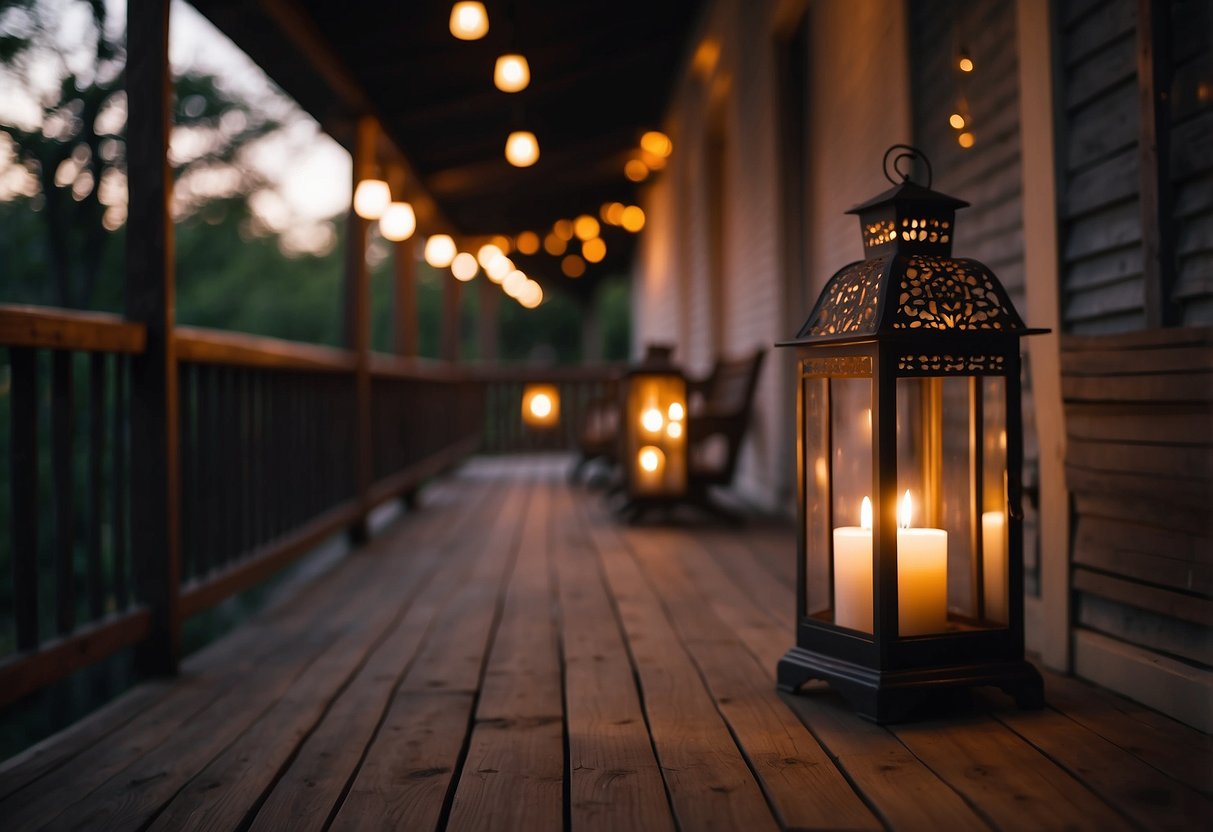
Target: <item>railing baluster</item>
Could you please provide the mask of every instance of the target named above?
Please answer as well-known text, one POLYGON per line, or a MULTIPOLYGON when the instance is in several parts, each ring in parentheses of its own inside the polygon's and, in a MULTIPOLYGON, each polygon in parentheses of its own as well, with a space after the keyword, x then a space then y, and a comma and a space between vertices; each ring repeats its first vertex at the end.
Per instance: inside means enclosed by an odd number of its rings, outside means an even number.
POLYGON ((118 610, 125 610, 129 604, 127 519, 128 495, 127 463, 128 459, 128 426, 129 410, 127 393, 129 360, 126 356, 116 356, 114 379, 114 415, 112 445, 112 499, 111 504, 113 533, 111 546, 113 565, 113 589, 118 610))
POLYGON ((11 372, 11 422, 10 426, 11 474, 11 542, 13 573, 16 644, 18 650, 34 649, 39 642, 38 508, 37 504, 38 480, 37 424, 38 420, 37 355, 33 349, 13 347, 9 349, 11 372))
POLYGON ((105 612, 105 593, 102 560, 102 527, 105 513, 103 483, 105 449, 106 355, 100 352, 95 352, 89 355, 89 448, 88 471, 89 519, 87 530, 87 555, 88 561, 87 582, 90 619, 99 619, 105 612))
POLYGON ((56 631, 60 634, 67 634, 75 627, 75 580, 73 558, 75 524, 73 478, 74 433, 73 429, 74 403, 72 352, 56 349, 52 354, 52 458, 54 503, 54 558, 56 582, 56 631))

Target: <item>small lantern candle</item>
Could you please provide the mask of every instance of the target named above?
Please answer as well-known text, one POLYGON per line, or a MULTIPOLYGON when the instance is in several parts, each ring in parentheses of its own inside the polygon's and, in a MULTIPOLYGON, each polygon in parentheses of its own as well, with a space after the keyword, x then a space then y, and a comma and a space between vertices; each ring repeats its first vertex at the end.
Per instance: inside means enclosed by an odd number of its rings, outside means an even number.
POLYGON ((522 418, 524 423, 533 428, 550 428, 558 425, 560 412, 560 399, 558 389, 552 384, 529 384, 524 387, 522 398, 522 418))
POLYGON ((809 679, 823 679, 849 699, 861 714, 880 722, 902 719, 933 692, 947 686, 996 685, 1013 694, 1022 706, 1039 706, 1043 700, 1041 677, 1024 659, 1021 481, 1022 445, 1019 337, 1030 334, 1000 283, 982 263, 951 257, 956 211, 967 203, 930 190, 930 165, 912 148, 897 145, 885 155, 886 174, 895 187, 856 208, 865 258, 842 269, 829 280, 804 326, 787 345, 798 349, 799 542, 796 644, 778 664, 779 687, 793 692, 809 679), (927 167, 927 186, 914 183, 900 166, 919 158, 927 167), (834 525, 834 518, 852 518, 860 505, 860 526, 834 525))
POLYGON ((686 382, 680 371, 669 362, 667 353, 659 349, 651 352, 646 359, 629 372, 624 387, 624 404, 625 422, 623 459, 628 497, 631 503, 678 500, 686 492, 686 382))

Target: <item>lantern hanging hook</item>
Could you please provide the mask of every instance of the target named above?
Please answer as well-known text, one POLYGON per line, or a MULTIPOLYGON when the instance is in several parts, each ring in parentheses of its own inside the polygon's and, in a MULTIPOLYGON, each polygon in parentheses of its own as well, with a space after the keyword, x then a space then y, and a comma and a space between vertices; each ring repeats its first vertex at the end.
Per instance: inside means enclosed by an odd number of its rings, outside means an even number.
POLYGON ((884 174, 888 180, 895 185, 899 185, 906 181, 910 181, 911 165, 915 159, 921 160, 926 168, 927 181, 925 187, 930 189, 933 179, 933 172, 931 164, 927 156, 919 149, 909 145, 901 144, 895 144, 886 151, 883 161, 884 174), (906 170, 901 170, 903 161, 906 161, 906 170), (894 175, 900 175, 900 182, 894 175))

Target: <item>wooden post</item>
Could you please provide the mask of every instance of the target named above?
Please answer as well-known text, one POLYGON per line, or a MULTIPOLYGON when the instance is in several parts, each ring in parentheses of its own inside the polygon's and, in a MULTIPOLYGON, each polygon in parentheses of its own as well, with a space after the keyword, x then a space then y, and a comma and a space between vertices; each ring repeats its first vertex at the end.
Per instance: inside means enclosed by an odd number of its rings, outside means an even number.
POLYGON ((581 308, 582 322, 581 335, 582 363, 588 363, 602 362, 603 357, 603 336, 600 309, 601 285, 596 291, 586 298, 581 308))
POLYGON ((478 338, 479 356, 482 361, 488 362, 497 361, 499 349, 499 320, 502 291, 499 286, 486 279, 479 281, 478 316, 478 338))
MULTIPOLYGON (((413 357, 418 354, 418 319, 416 295, 416 278, 417 272, 415 236, 393 245, 393 329, 394 351, 399 355, 413 357)), ((394 164, 389 169, 388 180, 394 196, 399 199, 404 193, 405 177, 402 165, 394 164)))
POLYGON ((440 358, 449 362, 458 362, 460 351, 460 325, 461 299, 463 284, 447 273, 443 278, 442 309, 441 348, 440 358))
POLYGON ((146 325, 146 350, 131 360, 130 395, 131 454, 130 493, 132 522, 130 537, 138 600, 150 609, 152 625, 149 639, 138 647, 138 664, 146 674, 175 674, 180 653, 179 583, 180 579, 178 403, 177 372, 173 335, 175 312, 173 229, 170 207, 172 182, 167 155, 171 116, 171 79, 168 60, 169 0, 129 0, 127 10, 127 91, 128 203, 125 317, 146 325))
MULTIPOLYGON (((370 327, 369 273, 366 261, 366 251, 369 223, 357 215, 351 207, 348 215, 344 291, 344 346, 356 354, 355 385, 355 480, 358 499, 363 509, 348 531, 354 543, 365 542, 368 533, 366 522, 372 473, 370 378, 369 371, 370 327)), ((379 126, 372 117, 364 116, 358 120, 352 167, 354 189, 360 180, 373 177, 379 126)))
POLYGON ((1169 0, 1138 0, 1137 43, 1140 117, 1138 149, 1140 205, 1143 255, 1146 325, 1151 328, 1177 325, 1179 311, 1172 297, 1176 273, 1174 228, 1170 179, 1170 27, 1171 9, 1169 0))

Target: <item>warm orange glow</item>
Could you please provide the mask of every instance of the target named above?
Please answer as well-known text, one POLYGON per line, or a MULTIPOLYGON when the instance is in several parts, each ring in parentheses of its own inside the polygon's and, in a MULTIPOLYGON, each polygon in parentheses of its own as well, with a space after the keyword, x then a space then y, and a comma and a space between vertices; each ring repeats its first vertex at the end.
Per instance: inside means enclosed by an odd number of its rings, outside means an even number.
POLYGON ((648 131, 641 137, 640 144, 642 150, 662 158, 668 158, 672 152, 672 143, 667 135, 659 131, 648 131))
POLYGON ((484 36, 489 28, 488 15, 482 2, 458 2, 453 5, 450 17, 449 27, 452 35, 460 40, 476 40, 484 36))
POLYGON ((566 251, 567 245, 566 241, 554 231, 545 236, 544 242, 544 248, 547 253, 553 256, 560 256, 566 251))
POLYGON ((567 276, 571 278, 579 278, 585 273, 586 269, 585 261, 579 256, 570 254, 564 257, 561 263, 562 272, 567 276))
POLYGON ((505 235, 498 234, 491 237, 489 242, 494 245, 495 245, 506 255, 510 254, 513 247, 513 244, 511 238, 505 235))
POLYGON ((427 240, 424 251, 424 258, 429 265, 435 268, 445 268, 451 264, 456 255, 457 251, 454 241, 449 235, 439 234, 430 236, 427 240))
POLYGON ((539 157, 540 152, 537 140, 534 134, 528 131, 515 131, 510 134, 507 140, 505 148, 505 155, 510 164, 519 167, 528 167, 534 164, 539 157))
POLYGON ((538 252, 541 243, 539 237, 535 232, 529 231, 524 231, 518 235, 515 243, 518 251, 523 254, 528 255, 533 255, 538 252))
POLYGON ((645 215, 643 211, 639 206, 632 205, 626 207, 623 211, 621 217, 621 225, 629 232, 636 233, 643 229, 645 222, 645 215))
POLYGON ((658 171, 665 168, 667 161, 665 157, 656 155, 642 149, 640 159, 652 171, 658 171))
POLYGON ((949 122, 952 127, 956 129, 961 129, 965 127, 966 121, 963 115, 959 113, 954 113, 949 117, 949 122))
POLYGON ((667 424, 666 433, 672 439, 679 439, 683 434, 683 425, 679 422, 671 422, 667 424))
POLYGON ((713 38, 706 38, 697 47, 692 60, 692 66, 695 72, 702 77, 710 75, 715 69, 721 50, 720 43, 713 38))
POLYGON ((516 269, 509 272, 505 277, 501 284, 506 294, 513 298, 519 298, 528 282, 527 276, 522 272, 516 269))
POLYGON ((640 467, 645 471, 652 473, 658 471, 664 461, 664 455, 659 448, 652 446, 645 446, 639 450, 637 459, 640 467))
POLYGON ((543 301, 543 293, 542 289, 538 283, 529 279, 520 292, 517 299, 520 304, 526 308, 531 309, 536 308, 543 301))
MULTIPOLYGON (((900 504, 899 504, 897 513, 898 517, 898 524, 900 528, 910 528, 912 521, 912 502, 910 492, 907 488, 900 504)), ((869 524, 870 522, 870 505, 869 507, 869 524)))
POLYGON ((472 280, 477 273, 478 269, 476 258, 471 254, 467 252, 461 252, 455 256, 451 263, 451 270, 454 277, 462 282, 466 282, 472 280))
POLYGON ((575 236, 580 240, 585 241, 597 237, 600 232, 600 226, 597 220, 593 217, 589 215, 580 215, 574 220, 573 227, 575 236))
POLYGON ((605 223, 610 225, 617 226, 621 224, 624 205, 618 202, 610 202, 603 205, 600 210, 600 215, 605 223))
POLYGON ((379 227, 381 235, 389 241, 398 242, 409 239, 416 230, 416 219, 413 207, 408 202, 391 202, 379 220, 379 227))
POLYGON ((974 67, 974 61, 968 56, 962 54, 958 60, 957 66, 962 72, 969 73, 973 71, 974 67))
POLYGON ((602 261, 606 255, 607 249, 604 241, 600 238, 596 237, 585 241, 582 245, 582 255, 585 260, 590 263, 598 263, 602 261))
POLYGON ((556 236, 565 241, 571 240, 573 236, 574 230, 573 222, 566 219, 559 219, 553 225, 553 232, 556 236))
POLYGON ((639 183, 645 180, 649 174, 649 168, 644 162, 639 159, 633 158, 626 163, 624 169, 625 176, 631 181, 639 183))
POLYGON ((504 256, 502 250, 496 245, 491 242, 480 247, 476 256, 480 266, 487 269, 490 263, 496 259, 504 256))
POLYGON ((494 78, 494 84, 499 90, 509 93, 519 92, 528 86, 530 79, 529 65, 525 57, 519 54, 506 54, 498 57, 495 65, 494 78))
POLYGON ((522 418, 525 423, 534 427, 551 427, 557 424, 559 417, 560 398, 558 390, 554 385, 544 384, 529 384, 524 387, 522 398, 522 418))
POLYGON ((490 261, 485 268, 486 274, 491 281, 500 284, 511 272, 515 270, 515 265, 510 258, 501 255, 490 261))
POLYGON ((353 201, 354 210, 358 216, 368 220, 377 220, 381 218, 391 202, 391 195, 389 186, 386 181, 375 179, 364 179, 359 182, 355 190, 353 201))
POLYGON ((640 421, 643 428, 650 433, 656 433, 662 430, 665 423, 664 417, 659 409, 655 408, 650 408, 643 411, 640 421))
POLYGON ((959 145, 963 148, 971 148, 975 142, 975 135, 971 132, 965 132, 958 135, 957 140, 959 145))
POLYGON ((669 405, 667 412, 667 415, 670 420, 677 422, 682 420, 685 415, 685 408, 680 402, 674 402, 669 405))

